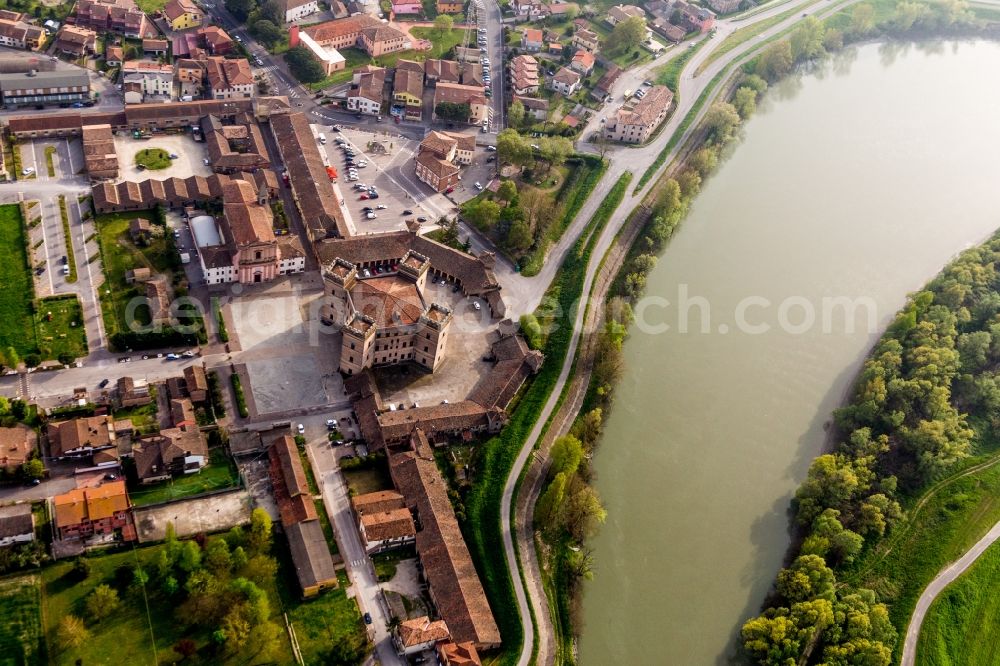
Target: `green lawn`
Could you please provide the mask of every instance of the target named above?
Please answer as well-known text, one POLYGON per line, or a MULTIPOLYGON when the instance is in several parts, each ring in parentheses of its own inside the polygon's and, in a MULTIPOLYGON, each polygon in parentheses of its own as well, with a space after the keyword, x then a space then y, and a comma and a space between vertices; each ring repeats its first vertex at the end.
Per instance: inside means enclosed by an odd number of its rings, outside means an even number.
POLYGON ((0 206, 0 298, 0 347, 4 348, 13 347, 21 356, 36 351, 35 336, 32 325, 32 313, 33 285, 28 266, 24 233, 19 206, 14 204, 0 206))
POLYGON ((141 9, 148 14, 150 14, 162 9, 167 4, 167 0, 137 0, 136 3, 139 7, 141 9))
POLYGON ((375 467, 363 469, 342 470, 350 491, 356 494, 362 494, 384 490, 391 490, 393 486, 387 470, 384 466, 380 465, 375 467))
POLYGON ((305 663, 310 665, 341 663, 330 658, 331 650, 348 645, 364 645, 367 641, 364 624, 356 602, 346 596, 345 590, 348 584, 347 576, 341 569, 338 573, 340 585, 339 589, 329 590, 310 600, 289 599, 285 601, 288 618, 292 625, 305 663))
MULTIPOLYGON (((373 59, 372 63, 385 67, 394 67, 398 59, 407 59, 419 61, 436 58, 441 58, 445 56, 457 45, 461 45, 465 30, 460 28, 454 28, 447 33, 443 33, 432 27, 415 27, 409 31, 414 37, 431 41, 433 47, 429 50, 407 50, 383 55, 373 59)), ((475 46, 475 38, 470 34, 470 46, 475 46)))
POLYGON ((210 452, 210 464, 196 474, 187 475, 164 482, 145 486, 140 485, 129 489, 129 495, 134 505, 141 506, 197 495, 209 491, 238 486, 239 476, 234 465, 220 448, 212 448, 210 452))
POLYGON ((137 152, 134 159, 136 165, 143 166, 150 170, 160 170, 165 169, 170 166, 172 162, 169 157, 169 153, 165 150, 160 148, 146 148, 137 152))
POLYGON ((1000 595, 996 594, 1000 581, 1000 544, 993 544, 963 575, 942 592, 932 605, 925 618, 919 639, 916 660, 917 666, 991 666, 1000 662, 1000 643, 992 639, 1000 629, 1000 595))
POLYGON ((321 81, 306 85, 310 90, 315 91, 321 90, 328 87, 344 83, 352 79, 354 69, 370 63, 371 59, 367 54, 359 49, 351 47, 338 50, 345 59, 346 69, 335 72, 321 81))
POLYGON ((10 579, 0 582, 0 666, 29 666, 46 663, 43 658, 44 650, 42 640, 39 585, 35 576, 10 579))
POLYGON ((43 358, 50 359, 65 354, 78 358, 86 356, 88 350, 81 305, 77 296, 71 295, 38 300, 34 317, 39 352, 43 358))
MULTIPOLYGON (((99 215, 96 219, 101 256, 106 280, 100 291, 102 311, 106 330, 109 337, 118 331, 127 331, 126 306, 131 298, 145 295, 143 285, 128 285, 125 281, 125 272, 138 267, 147 267, 156 273, 168 272, 171 268, 171 243, 165 234, 154 237, 149 246, 140 248, 132 244, 128 234, 129 220, 140 218, 152 221, 153 215, 151 211, 134 211, 99 215)), ((141 314, 137 311, 135 319, 141 318, 141 314)))
POLYGON ((114 420, 120 420, 127 419, 131 420, 134 429, 138 432, 145 434, 159 431, 159 424, 157 416, 157 404, 156 395, 157 390, 155 386, 151 386, 150 389, 152 400, 149 404, 120 409, 114 412, 114 420))

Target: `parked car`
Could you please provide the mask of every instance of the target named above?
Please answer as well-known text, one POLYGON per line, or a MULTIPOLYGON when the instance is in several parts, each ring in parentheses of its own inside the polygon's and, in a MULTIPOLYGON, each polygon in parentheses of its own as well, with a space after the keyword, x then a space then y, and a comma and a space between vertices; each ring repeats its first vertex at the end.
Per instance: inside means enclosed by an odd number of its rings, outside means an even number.
POLYGON ((480 191, 484 188, 483 187, 481 183, 477 181, 474 186, 475 186, 476 189, 480 191))
MULTIPOLYGON (((367 611, 364 615, 364 620, 366 624, 372 624, 372 616, 367 611)), ((348 455, 343 457, 348 458, 348 455)), ((353 455, 349 457, 353 458, 353 455)))
POLYGON ((110 382, 109 378, 104 378, 99 384, 99 388, 105 388, 110 382))
POLYGON ((327 428, 331 430, 335 429, 337 424, 336 420, 332 419, 327 419, 326 424, 327 428))
POLYGON ((387 209, 387 206, 383 204, 378 204, 376 207, 377 210, 383 210, 387 209))
POLYGON ((305 430, 304 424, 300 423, 298 424, 297 425, 297 431, 300 435, 304 434, 305 430))
POLYGON ((495 152, 497 149, 495 145, 487 145, 486 148, 487 151, 491 152, 495 152))
POLYGON ((481 306, 479 302, 478 301, 474 301, 473 304, 474 309, 477 311, 481 310, 481 306))
POLYGON ((407 209, 402 212, 402 215, 412 215, 413 213, 413 211, 409 209, 407 209))
POLYGON ((35 172, 35 169, 32 167, 27 167, 23 169, 22 170, 22 175, 26 176, 31 174, 35 172))
POLYGON ((165 356, 167 360, 177 360, 181 358, 181 356, 175 353, 169 353, 165 356))
POLYGON ((178 155, 174 153, 170 153, 169 155, 169 159, 173 160, 178 159, 179 156, 178 155))
POLYGON ((427 221, 427 218, 423 216, 421 216, 417 218, 417 221, 423 223, 427 221))

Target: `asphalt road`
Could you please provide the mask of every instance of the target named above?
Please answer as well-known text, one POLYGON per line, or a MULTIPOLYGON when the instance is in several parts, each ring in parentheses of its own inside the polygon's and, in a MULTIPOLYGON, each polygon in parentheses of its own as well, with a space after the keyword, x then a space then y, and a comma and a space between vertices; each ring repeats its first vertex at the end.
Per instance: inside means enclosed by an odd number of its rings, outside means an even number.
POLYGON ((914 666, 917 646, 921 627, 929 607, 941 592, 951 583, 964 573, 983 553, 986 549, 1000 538, 1000 521, 991 528, 988 533, 958 560, 941 571, 922 593, 918 600, 908 626, 904 642, 901 660, 901 666, 914 666))

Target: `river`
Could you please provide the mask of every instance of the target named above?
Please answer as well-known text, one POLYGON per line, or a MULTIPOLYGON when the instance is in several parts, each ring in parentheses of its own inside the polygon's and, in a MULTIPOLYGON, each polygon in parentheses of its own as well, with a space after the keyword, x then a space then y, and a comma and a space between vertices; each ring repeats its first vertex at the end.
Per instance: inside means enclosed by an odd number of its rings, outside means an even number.
POLYGON ((643 327, 634 327, 625 347, 626 369, 595 460, 596 484, 608 509, 608 520, 592 543, 596 578, 585 587, 580 655, 583 666, 664 664, 694 666, 729 663, 742 622, 757 612, 788 549, 790 498, 825 443, 824 425, 846 392, 867 351, 910 292, 918 289, 958 252, 987 238, 1000 224, 1000 85, 1000 45, 988 42, 941 42, 922 46, 864 45, 772 88, 745 129, 745 137, 700 193, 692 210, 649 278, 643 327), (835 298, 851 299, 856 315, 853 328, 835 298), (685 288, 689 307, 677 307, 685 288), (687 332, 680 332, 684 310, 688 315, 687 332), (700 313, 710 314, 705 329, 700 313))

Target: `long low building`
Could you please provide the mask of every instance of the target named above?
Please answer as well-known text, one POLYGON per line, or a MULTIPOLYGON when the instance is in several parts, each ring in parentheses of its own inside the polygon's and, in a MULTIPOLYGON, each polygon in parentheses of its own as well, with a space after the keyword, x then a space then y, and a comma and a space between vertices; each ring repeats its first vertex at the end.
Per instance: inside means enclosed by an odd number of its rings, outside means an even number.
POLYGON ((234 180, 243 180, 252 184, 256 191, 263 187, 273 194, 277 184, 272 172, 262 170, 255 173, 242 172, 232 175, 214 174, 206 177, 198 176, 160 180, 150 179, 138 182, 101 183, 93 187, 93 204, 98 213, 116 212, 153 209, 159 204, 172 209, 222 199, 225 185, 234 180))
POLYGON ((11 109, 29 106, 66 105, 89 100, 91 88, 88 73, 83 70, 60 70, 22 73, 0 73, 0 102, 6 109, 11 109))

